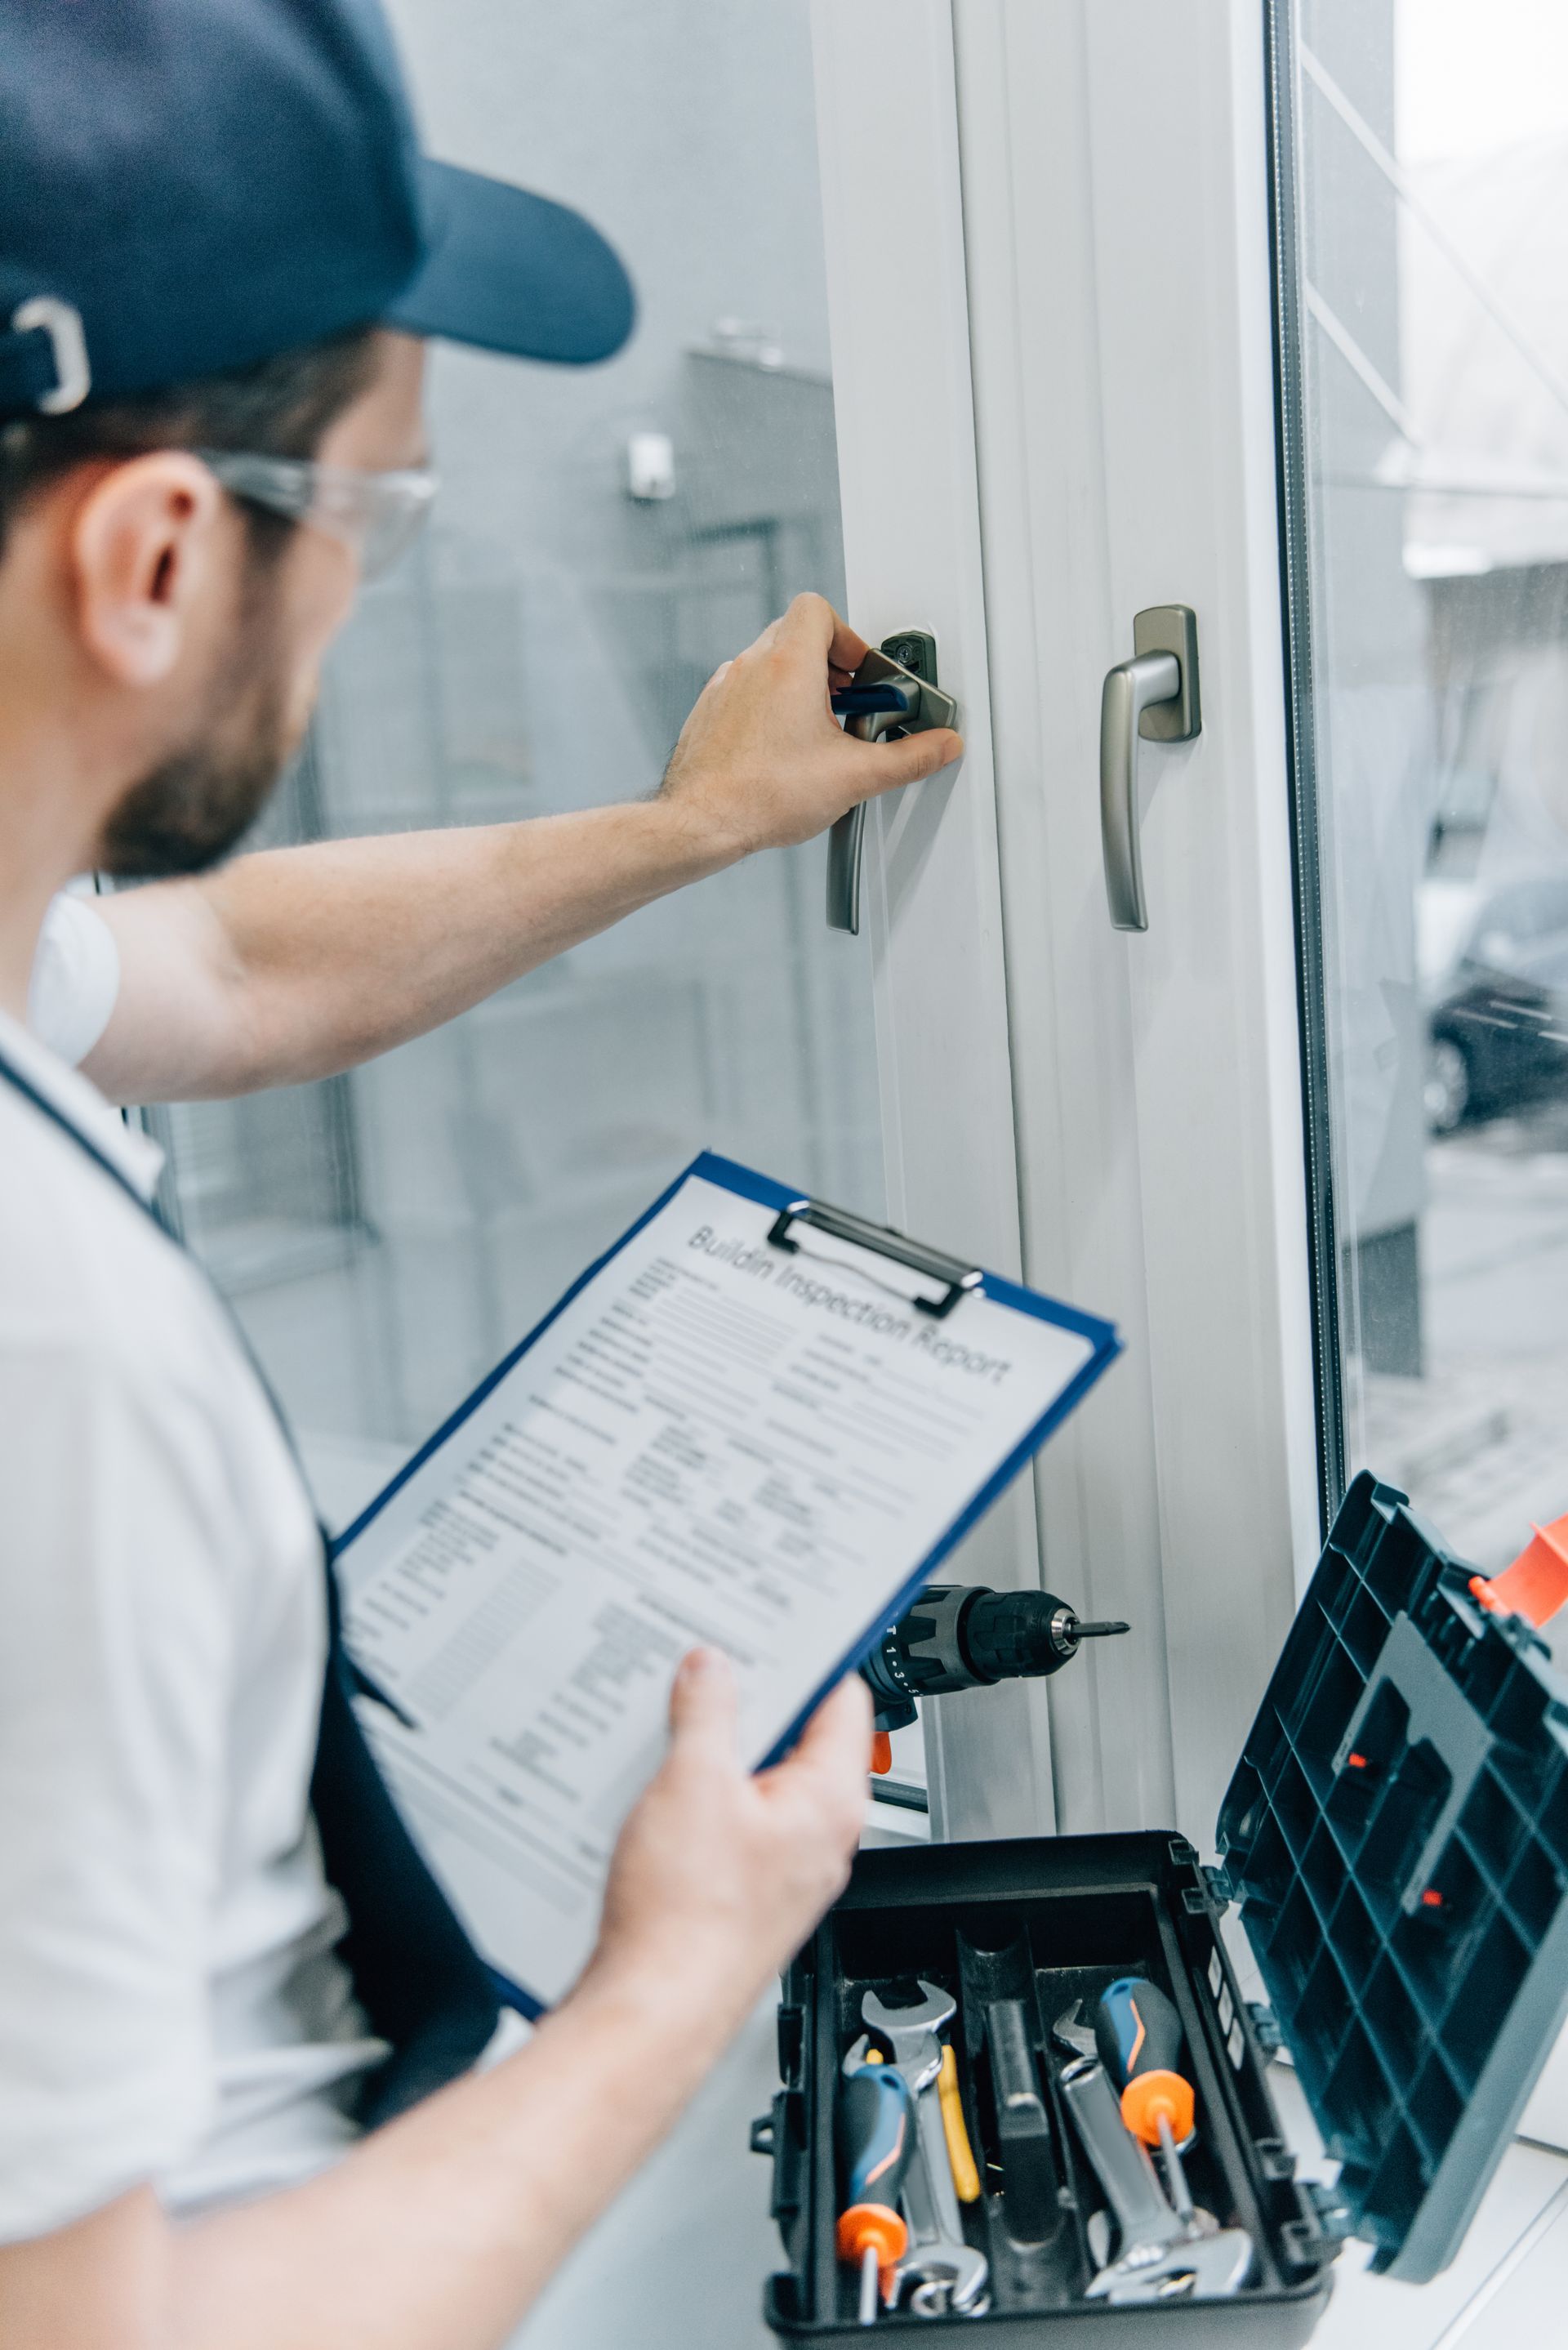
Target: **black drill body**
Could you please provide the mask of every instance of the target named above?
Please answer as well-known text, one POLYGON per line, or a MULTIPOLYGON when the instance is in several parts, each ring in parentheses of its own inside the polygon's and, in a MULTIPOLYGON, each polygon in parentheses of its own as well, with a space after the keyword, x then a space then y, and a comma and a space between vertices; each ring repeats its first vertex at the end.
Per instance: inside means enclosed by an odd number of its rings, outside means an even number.
POLYGON ((1043 1677, 1055 1672, 1074 1658, 1083 1638, 1124 1632, 1129 1627, 1122 1622, 1082 1622, 1072 1607, 1054 1594, 1039 1590, 996 1591, 983 1586, 930 1586, 877 1644, 859 1669, 873 1696, 877 1731, 900 1729, 916 1718, 915 1699, 992 1685, 1003 1679, 1043 1677))

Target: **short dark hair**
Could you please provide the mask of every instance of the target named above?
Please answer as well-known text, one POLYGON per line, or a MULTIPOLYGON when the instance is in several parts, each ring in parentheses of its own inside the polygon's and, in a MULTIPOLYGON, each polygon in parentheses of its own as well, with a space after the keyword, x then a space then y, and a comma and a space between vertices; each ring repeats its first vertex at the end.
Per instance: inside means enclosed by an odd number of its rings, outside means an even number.
MULTIPOLYGON (((28 416, 0 425, 0 558, 4 554, 11 525, 29 499, 83 463, 107 459, 127 460, 162 448, 210 448, 305 458, 314 455, 329 426, 368 386, 373 371, 374 328, 368 325, 223 375, 166 387, 144 396, 53 416, 28 416)), ((243 507, 254 539, 263 546, 281 545, 294 525, 247 504, 243 507)))

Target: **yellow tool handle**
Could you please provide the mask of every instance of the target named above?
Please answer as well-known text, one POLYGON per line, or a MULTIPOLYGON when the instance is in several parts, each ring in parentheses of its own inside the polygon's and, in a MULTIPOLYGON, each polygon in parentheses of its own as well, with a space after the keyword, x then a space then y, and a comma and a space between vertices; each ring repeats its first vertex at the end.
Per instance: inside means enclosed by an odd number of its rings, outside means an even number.
POLYGON ((959 2082, 956 2054, 950 2043, 944 2046, 937 2085, 945 2136, 957 2196, 961 2203, 970 2204, 980 2200, 981 2182, 968 2137, 959 2082))

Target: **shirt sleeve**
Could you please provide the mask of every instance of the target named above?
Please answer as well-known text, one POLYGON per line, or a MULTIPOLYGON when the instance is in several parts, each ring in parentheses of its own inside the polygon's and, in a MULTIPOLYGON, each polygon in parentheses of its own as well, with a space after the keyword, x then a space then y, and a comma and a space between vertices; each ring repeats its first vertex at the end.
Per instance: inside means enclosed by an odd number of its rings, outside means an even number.
POLYGON ((210 2119, 214 2095, 207 1976, 221 1862, 225 1725, 233 1677, 234 1615, 221 1466, 199 1407, 140 1381, 134 1369, 70 1339, 0 1352, 0 2241, 37 2236, 83 2215, 187 2158, 210 2119))
POLYGON ((62 892, 50 902, 41 931, 29 983, 27 1025, 38 1040, 72 1066, 81 1063, 101 1036, 114 1010, 120 983, 119 950, 112 932, 88 897, 62 892))

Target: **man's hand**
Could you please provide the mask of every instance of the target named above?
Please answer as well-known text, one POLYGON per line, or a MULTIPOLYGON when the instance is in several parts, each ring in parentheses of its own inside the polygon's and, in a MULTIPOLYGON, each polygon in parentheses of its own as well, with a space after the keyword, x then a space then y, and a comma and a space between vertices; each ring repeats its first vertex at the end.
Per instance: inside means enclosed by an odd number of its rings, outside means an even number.
POLYGON ((817 1710, 794 1751, 776 1767, 754 1776, 742 1766, 737 1749, 735 1683, 727 1660, 714 1652, 696 1649, 682 1662, 670 1697, 671 1743, 666 1761, 622 1829, 611 1866, 598 1949, 588 1974, 628 1977, 644 1974, 693 1987, 723 2037, 742 2020, 769 1980, 796 1950, 846 1881, 864 1815, 872 1724, 868 1694, 857 1676, 848 1675, 817 1710))
POLYGON ((121 987, 109 1024, 86 1061, 86 1073, 118 1102, 223 1097, 264 1086, 305 1083, 361 1062, 428 1030, 655 899, 721 869, 753 849, 807 840, 863 799, 930 775, 961 754, 961 737, 946 730, 869 744, 842 733, 828 706, 831 688, 847 682, 867 648, 821 598, 805 596, 711 681, 690 717, 656 798, 515 823, 327 842, 244 856, 210 876, 156 884, 95 901, 118 946, 121 987))
POLYGON ((963 739, 952 730, 936 730, 898 740, 867 743, 843 733, 829 708, 829 691, 846 684, 869 648, 820 596, 802 595, 753 644, 717 671, 688 718, 667 771, 659 799, 689 819, 694 832, 716 851, 738 858, 762 847, 797 844, 815 836, 860 801, 929 775, 961 757, 963 739))
POLYGON ((684 1662, 672 1694, 670 1752, 623 1830, 614 1858, 598 1950, 579 1984, 515 2055, 449 2085, 303 2184, 173 2227, 147 2186, 46 2237, 0 2247, 0 2350, 337 2350, 374 2342, 378 2350, 489 2350, 504 2337, 576 2238, 663 2135, 777 1969, 797 1948, 846 1880, 862 1818, 871 1728, 868 1693, 853 1675, 822 1704, 791 1757, 757 1777, 738 1762, 734 1683, 726 1660, 700 1652, 684 1662))

